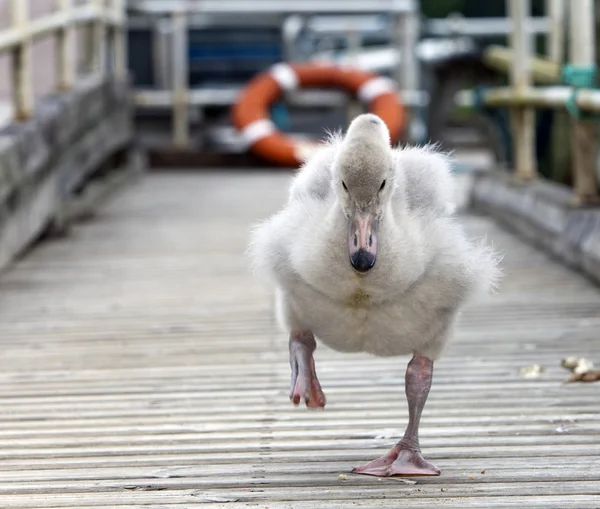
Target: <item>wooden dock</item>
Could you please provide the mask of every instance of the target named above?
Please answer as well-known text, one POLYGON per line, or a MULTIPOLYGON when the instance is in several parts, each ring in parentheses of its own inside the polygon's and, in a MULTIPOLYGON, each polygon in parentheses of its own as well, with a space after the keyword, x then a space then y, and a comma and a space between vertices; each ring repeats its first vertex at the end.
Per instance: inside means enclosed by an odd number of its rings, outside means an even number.
POLYGON ((569 374, 559 363, 568 354, 600 361, 600 290, 479 216, 463 218, 472 234, 487 234, 504 256, 505 275, 500 293, 468 308, 442 362, 438 363, 420 434, 425 456, 443 469, 441 477, 404 480, 351 475, 351 468, 386 452, 404 430, 407 414, 402 384, 406 359, 382 359, 331 352, 321 345, 317 351, 318 372, 329 402, 324 412, 292 407, 288 399, 289 379, 287 340, 275 327, 270 294, 249 272, 243 256, 250 224, 274 211, 283 202, 289 175, 270 173, 151 174, 103 207, 96 217, 78 225, 68 237, 43 242, 0 278, 0 509, 75 507, 79 509, 207 507, 272 509, 355 508, 600 508, 600 383, 562 384, 569 374), (536 363, 546 368, 539 378, 522 378, 520 368, 536 363))

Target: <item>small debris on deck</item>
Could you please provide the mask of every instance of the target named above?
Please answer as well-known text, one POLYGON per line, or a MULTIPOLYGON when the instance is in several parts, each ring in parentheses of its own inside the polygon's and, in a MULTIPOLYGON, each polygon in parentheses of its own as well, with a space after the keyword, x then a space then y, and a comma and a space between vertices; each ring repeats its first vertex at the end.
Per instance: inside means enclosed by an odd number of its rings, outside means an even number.
POLYGON ((600 381, 600 370, 593 370, 594 366, 594 362, 582 357, 576 357, 572 356, 566 358, 561 361, 561 366, 572 371, 573 375, 564 381, 565 383, 569 383, 577 381, 589 382, 600 381))
POLYGON ((566 358, 561 361, 561 366, 572 371, 576 374, 582 374, 586 373, 594 368, 594 362, 581 357, 575 357, 571 356, 566 358))
POLYGON ((520 374, 522 378, 538 378, 545 372, 545 368, 539 364, 534 364, 520 368, 520 374))

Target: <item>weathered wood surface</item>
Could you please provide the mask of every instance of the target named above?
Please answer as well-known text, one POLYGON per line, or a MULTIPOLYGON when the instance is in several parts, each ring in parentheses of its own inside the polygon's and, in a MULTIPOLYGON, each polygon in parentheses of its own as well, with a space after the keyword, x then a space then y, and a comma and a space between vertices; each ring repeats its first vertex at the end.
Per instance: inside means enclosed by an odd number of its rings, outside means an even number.
POLYGON ((93 78, 81 81, 68 93, 49 96, 39 102, 33 116, 25 122, 10 124, 0 128, 0 270, 5 267, 34 241, 49 224, 60 218, 64 219, 74 197, 89 180, 117 154, 131 148, 133 135, 128 94, 128 84, 125 80, 93 78))
POLYGON ((317 353, 318 370, 329 401, 325 412, 292 407, 288 399, 287 339, 274 327, 271 296, 250 274, 243 257, 250 223, 272 212, 284 199, 288 175, 271 174, 152 174, 101 209, 96 218, 76 226, 69 237, 44 243, 0 278, 0 508, 126 508, 205 507, 290 509, 367 507, 528 508, 598 508, 600 499, 600 422, 598 384, 562 384, 569 373, 559 366, 565 355, 580 355, 600 362, 600 291, 581 277, 556 264, 483 218, 467 217, 464 224, 473 235, 486 233, 503 253, 506 275, 500 293, 470 306, 443 360, 437 365, 434 384, 423 419, 422 442, 425 454, 443 470, 439 478, 417 479, 417 483, 350 475, 350 468, 385 452, 403 429, 407 418, 402 383, 406 359, 386 360, 334 353, 321 346, 317 353), (542 364, 547 370, 537 379, 522 379, 518 369, 532 363, 542 364))

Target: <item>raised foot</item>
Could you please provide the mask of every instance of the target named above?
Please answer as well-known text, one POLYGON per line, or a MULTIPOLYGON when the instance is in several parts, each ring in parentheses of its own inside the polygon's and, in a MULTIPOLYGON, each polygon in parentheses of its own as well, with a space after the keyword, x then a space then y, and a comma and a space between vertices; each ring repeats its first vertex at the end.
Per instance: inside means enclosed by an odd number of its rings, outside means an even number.
POLYGON ((292 387, 290 395, 290 399, 296 407, 304 400, 307 408, 324 408, 326 402, 326 398, 316 375, 314 364, 312 357, 309 361, 310 368, 308 373, 298 372, 301 370, 293 370, 293 374, 292 387))
POLYGON ((403 476, 411 477, 414 476, 436 476, 440 475, 440 470, 434 465, 424 460, 420 453, 409 449, 402 449, 401 445, 396 445, 388 454, 365 465, 353 469, 352 472, 358 474, 371 475, 380 477, 403 476))
POLYGON ((307 377, 299 375, 296 380, 290 395, 290 399, 295 406, 298 406, 302 400, 304 400, 308 408, 324 408, 326 403, 326 399, 319 382, 316 377, 307 377))

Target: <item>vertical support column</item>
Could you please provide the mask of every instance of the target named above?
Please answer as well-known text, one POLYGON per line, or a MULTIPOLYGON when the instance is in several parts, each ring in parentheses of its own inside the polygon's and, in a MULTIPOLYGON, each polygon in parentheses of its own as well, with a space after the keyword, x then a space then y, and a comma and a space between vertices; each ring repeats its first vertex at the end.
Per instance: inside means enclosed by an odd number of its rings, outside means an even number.
MULTIPOLYGON (((582 204, 596 202, 598 198, 598 189, 595 168, 598 149, 597 140, 597 127, 594 119, 584 118, 573 118, 571 122, 571 137, 572 157, 574 172, 574 184, 577 203, 582 204)), ((570 18, 569 57, 570 63, 576 71, 593 73, 595 82, 596 51, 595 46, 595 9, 594 0, 573 0, 569 3, 570 9, 570 18)))
POLYGON ((189 137, 188 96, 188 82, 189 78, 188 61, 188 33, 187 13, 182 10, 172 13, 173 27, 173 54, 172 58, 173 64, 173 142, 175 147, 182 148, 188 145, 189 137))
MULTIPOLYGON (((356 22, 354 20, 349 24, 347 33, 348 45, 348 53, 350 57, 350 65, 358 69, 359 54, 361 46, 361 36, 356 22)), ((347 122, 350 123, 352 120, 363 112, 363 107, 359 100, 353 97, 349 97, 346 109, 347 122)))
POLYGON ((29 12, 29 3, 22 0, 11 0, 11 16, 12 26, 19 31, 23 38, 17 47, 11 51, 11 72, 12 84, 13 104, 16 120, 22 120, 27 118, 31 115, 33 108, 33 98, 31 68, 31 40, 28 34, 29 12))
MULTIPOLYGON (((508 12, 512 22, 511 43, 514 56, 514 61, 510 71, 510 77, 511 85, 515 94, 525 91, 531 86, 531 75, 530 70, 532 49, 531 44, 531 38, 526 25, 531 11, 530 0, 508 0, 508 12)), ((533 108, 517 106, 511 109, 511 121, 512 125, 515 168, 515 176, 518 181, 527 181, 537 178, 537 167, 535 153, 535 112, 533 108)))
MULTIPOLYGON (((411 2, 406 12, 398 13, 396 20, 396 43, 401 61, 401 65, 397 65, 395 74, 396 80, 399 84, 403 100, 407 101, 414 93, 420 89, 420 66, 416 54, 416 48, 419 37, 419 22, 417 9, 415 2, 411 2)), ((418 106, 406 104, 405 109, 407 115, 406 124, 407 131, 405 136, 413 140, 420 137, 418 132, 423 129, 421 115, 418 114, 418 106)))
POLYGON ((547 35, 547 53, 550 60, 558 65, 562 65, 564 58, 565 30, 564 26, 566 21, 564 0, 546 0, 546 12, 550 22, 550 29, 547 35))
POLYGON ((57 32, 56 43, 57 86, 58 91, 65 91, 71 88, 74 82, 75 76, 75 70, 74 53, 75 47, 74 43, 73 14, 73 0, 56 0, 56 6, 59 11, 65 14, 67 21, 64 27, 57 32))
POLYGON ((113 72, 119 78, 125 77, 127 73, 127 45, 125 11, 125 5, 124 0, 112 0, 112 7, 111 11, 114 23, 112 26, 112 39, 111 43, 113 72))
POLYGON ((153 24, 152 48, 153 68, 153 76, 156 86, 160 89, 173 89, 173 82, 171 56, 173 53, 173 22, 172 17, 166 17, 162 16, 156 18, 153 24))

